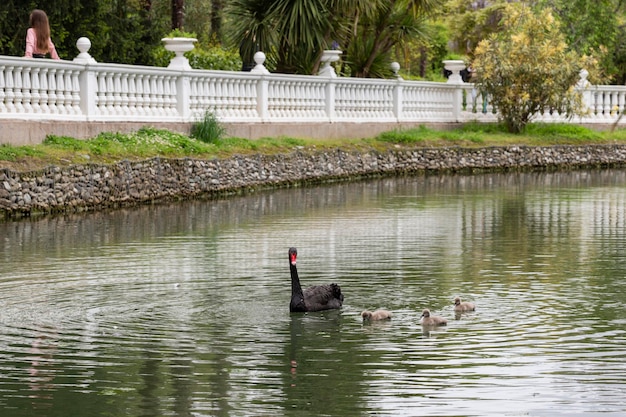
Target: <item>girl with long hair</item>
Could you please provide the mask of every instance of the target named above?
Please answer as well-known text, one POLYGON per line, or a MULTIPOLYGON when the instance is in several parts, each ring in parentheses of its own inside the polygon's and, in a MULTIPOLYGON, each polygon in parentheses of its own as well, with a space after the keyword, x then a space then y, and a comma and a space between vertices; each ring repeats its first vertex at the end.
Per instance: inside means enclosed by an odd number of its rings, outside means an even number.
POLYGON ((50 30, 48 18, 46 14, 43 10, 36 9, 31 12, 29 23, 30 27, 27 31, 25 57, 44 58, 49 54, 51 58, 59 60, 60 58, 50 37, 50 30))

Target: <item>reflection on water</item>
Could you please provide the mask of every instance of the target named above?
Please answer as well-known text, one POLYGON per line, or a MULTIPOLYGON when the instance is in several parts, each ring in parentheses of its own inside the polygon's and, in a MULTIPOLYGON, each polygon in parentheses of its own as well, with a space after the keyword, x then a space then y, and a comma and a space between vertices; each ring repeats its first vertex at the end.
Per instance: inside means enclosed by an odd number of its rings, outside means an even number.
POLYGON ((624 415, 626 332, 626 171, 609 170, 588 172, 409 177, 260 193, 244 197, 0 223, 0 408, 11 416, 155 416, 360 415, 517 416, 624 415), (347 297, 342 310, 307 314, 288 314, 290 291, 287 248, 299 247, 299 271, 304 285, 337 281, 347 297), (448 326, 424 330, 418 320, 424 307, 448 319, 448 326), (380 308, 394 311, 391 321, 363 323, 360 312, 380 308), (477 303, 477 311, 454 315, 454 296, 477 303))

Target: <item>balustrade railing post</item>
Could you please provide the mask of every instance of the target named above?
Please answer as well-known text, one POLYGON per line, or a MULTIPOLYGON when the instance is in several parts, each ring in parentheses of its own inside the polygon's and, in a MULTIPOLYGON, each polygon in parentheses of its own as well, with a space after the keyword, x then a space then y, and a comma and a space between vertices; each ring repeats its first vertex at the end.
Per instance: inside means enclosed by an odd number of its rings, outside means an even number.
POLYGON ((393 94, 393 110, 394 116, 397 121, 401 121, 403 117, 403 86, 401 80, 397 80, 394 87, 393 94))
POLYGON ((257 91, 257 114, 261 121, 266 121, 269 117, 269 103, 268 99, 269 81, 266 76, 271 73, 263 65, 267 56, 261 51, 257 51, 253 58, 256 64, 254 68, 249 72, 252 74, 258 74, 259 78, 258 78, 256 87, 257 91))
POLYGON ((269 81, 265 74, 260 74, 257 83, 257 112, 258 116, 262 122, 268 121, 269 115, 268 95, 269 87, 269 81))
POLYGON ((460 85, 456 85, 454 90, 453 97, 453 122, 461 122, 461 117, 463 102, 463 90, 460 85))
POLYGON ((86 64, 79 75, 79 94, 80 108, 82 115, 88 120, 96 116, 97 116, 98 110, 96 106, 97 90, 97 84, 96 71, 92 70, 89 64, 86 64))
POLYGON ((398 62, 392 62, 390 65, 396 79, 393 92, 393 113, 395 118, 398 122, 402 120, 403 106, 403 83, 402 85, 403 78, 399 74, 400 66, 398 62))
POLYGON ((91 46, 90 40, 86 37, 82 37, 77 40, 76 45, 80 53, 72 60, 76 63, 83 64, 84 68, 79 75, 79 94, 80 110, 83 116, 88 120, 97 115, 98 111, 96 104, 97 94, 98 88, 96 72, 90 68, 90 64, 96 64, 95 60, 88 52, 91 46))
POLYGON ((335 82, 336 78, 326 78, 325 99, 325 109, 326 115, 329 121, 332 122, 335 120, 336 115, 335 111, 336 107, 336 84, 335 82))
POLYGON ((451 72, 446 83, 454 85, 452 105, 452 117, 454 122, 458 122, 461 121, 461 117, 463 102, 463 90, 462 85, 464 82, 460 73, 460 72, 466 68, 464 61, 460 60, 443 60, 444 68, 451 72))
POLYGON ((595 116, 594 95, 591 91, 592 84, 587 80, 589 74, 587 70, 582 69, 579 74, 579 79, 576 86, 582 97, 582 101, 583 111, 587 114, 583 117, 589 118, 593 118, 595 116))
POLYGON ((176 97, 177 105, 176 103, 177 112, 182 121, 187 121, 191 116, 190 102, 191 84, 189 76, 185 72, 181 72, 176 78, 176 97))

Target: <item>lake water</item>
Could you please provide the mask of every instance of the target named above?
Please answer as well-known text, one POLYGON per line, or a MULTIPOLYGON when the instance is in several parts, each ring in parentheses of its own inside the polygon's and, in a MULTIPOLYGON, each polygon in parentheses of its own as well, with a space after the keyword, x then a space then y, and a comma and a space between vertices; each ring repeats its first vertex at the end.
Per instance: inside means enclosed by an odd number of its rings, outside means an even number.
POLYGON ((3 416, 146 416, 625 416, 626 406, 626 170, 545 173, 407 177, 267 192, 220 200, 191 202, 0 223, 0 408, 3 416), (290 245, 298 248, 298 268, 303 285, 338 282, 346 297, 342 310, 302 314, 289 314, 290 286, 287 252, 290 245), (423 329, 418 320, 424 307, 448 319, 448 325, 434 330, 423 329), (362 324, 361 310, 385 307, 394 313, 392 321, 362 324), (477 303, 476 312, 455 316, 452 303, 455 296, 477 303))

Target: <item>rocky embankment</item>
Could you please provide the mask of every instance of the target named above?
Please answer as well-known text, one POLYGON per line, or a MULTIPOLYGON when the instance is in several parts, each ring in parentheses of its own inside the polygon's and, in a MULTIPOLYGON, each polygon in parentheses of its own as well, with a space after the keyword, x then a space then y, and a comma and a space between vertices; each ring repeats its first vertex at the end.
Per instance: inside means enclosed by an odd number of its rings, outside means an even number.
POLYGON ((557 169, 576 169, 626 166, 626 145, 590 145, 584 146, 525 147, 519 146, 480 148, 398 148, 384 152, 374 151, 349 152, 342 150, 318 152, 296 152, 285 155, 271 155, 238 156, 227 159, 204 160, 155 158, 139 162, 125 161, 110 165, 75 165, 67 167, 53 167, 31 172, 16 172, 6 169, 0 171, 0 219, 7 219, 43 213, 75 212, 133 205, 165 200, 194 198, 241 192, 252 189, 276 187, 382 175, 396 175, 406 173, 447 173, 456 172, 469 173, 504 170, 557 169))

